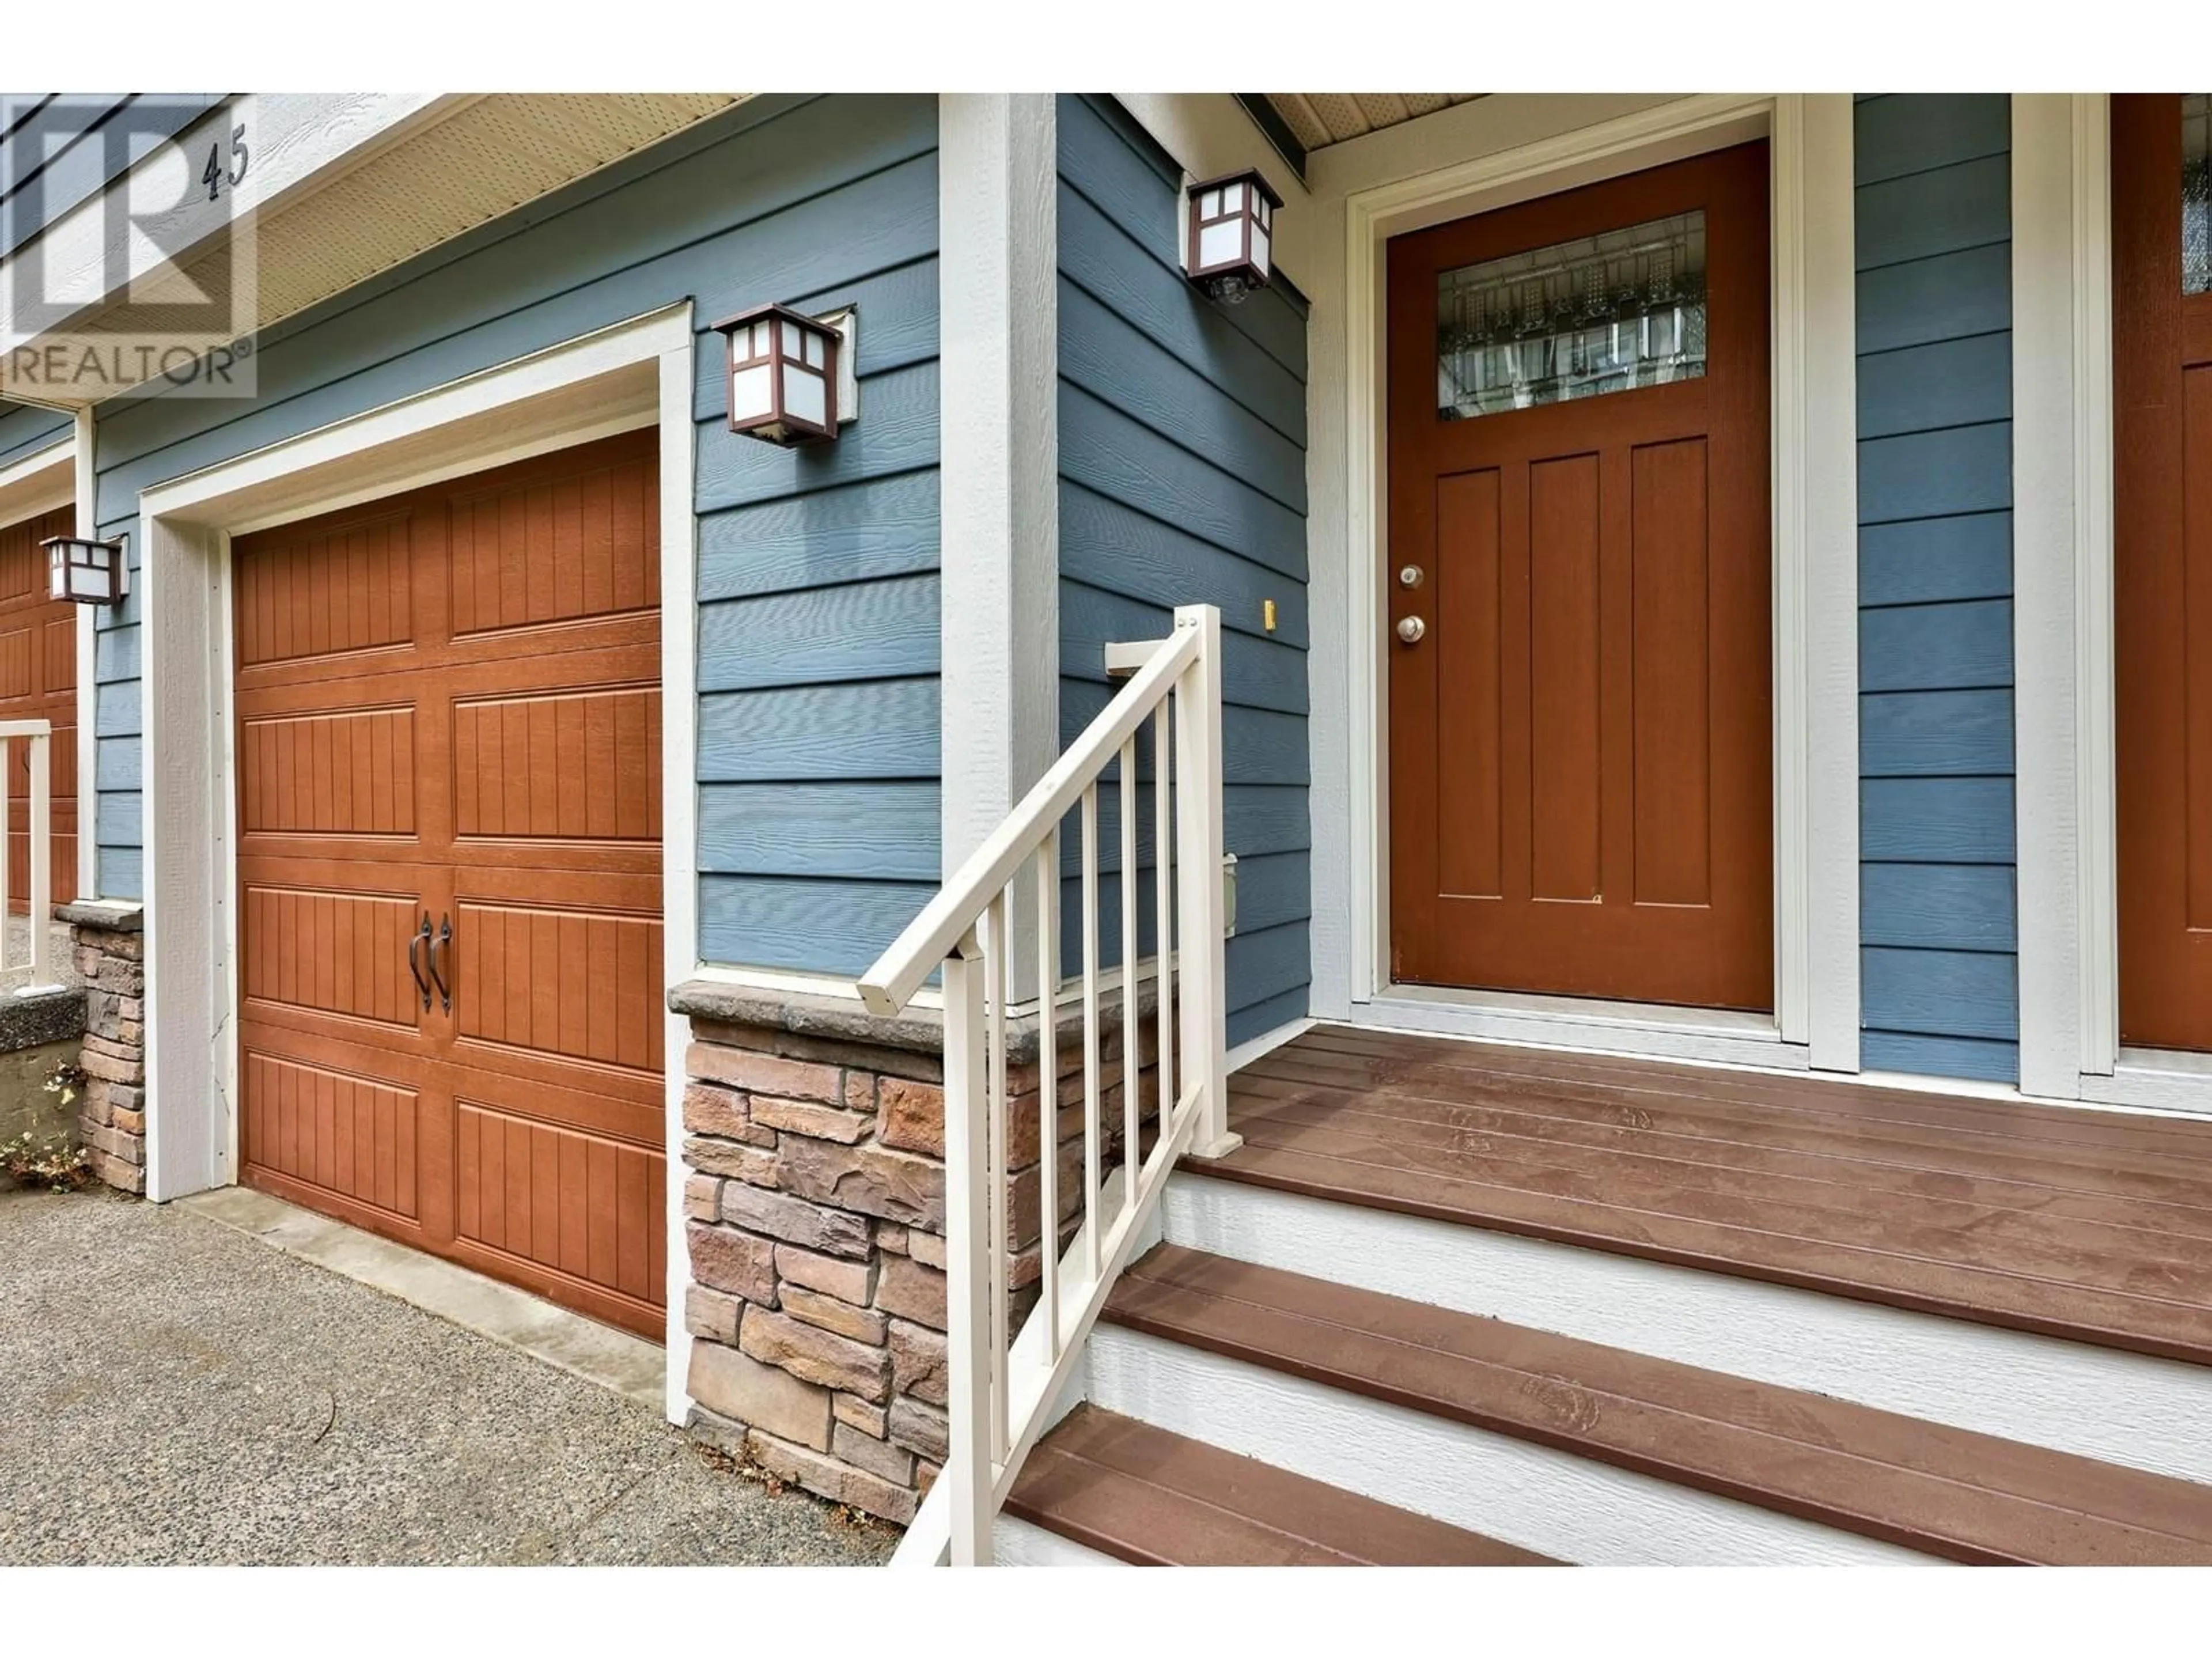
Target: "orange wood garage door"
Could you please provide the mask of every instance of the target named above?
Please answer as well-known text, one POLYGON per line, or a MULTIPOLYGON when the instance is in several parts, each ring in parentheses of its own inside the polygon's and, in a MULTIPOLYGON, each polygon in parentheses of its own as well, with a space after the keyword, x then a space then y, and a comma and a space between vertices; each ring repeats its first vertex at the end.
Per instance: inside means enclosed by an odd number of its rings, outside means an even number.
POLYGON ((1751 1009, 1772 1006, 1767 149, 1757 143, 1393 240, 1389 247, 1389 714, 1392 968, 1401 981, 1751 1009))
MULTIPOLYGON (((44 538, 73 533, 74 511, 66 507, 0 529, 0 720, 46 719, 51 722, 52 897, 58 904, 76 896, 77 845, 76 646, 76 608, 71 602, 50 599, 44 538)), ((5 781, 9 803, 8 876, 10 909, 18 915, 27 911, 29 874, 29 745, 11 744, 5 781)))
POLYGON ((655 451, 651 433, 630 435, 239 540, 235 556, 244 1179, 251 1184, 514 1282, 601 1319, 657 1337, 665 1299, 658 516, 655 451))
POLYGON ((2212 1051, 2212 292, 2201 274, 2184 276, 2184 98, 2171 94, 2114 96, 2111 106, 2114 325, 2116 814, 2120 1036, 2126 1044, 2212 1051))

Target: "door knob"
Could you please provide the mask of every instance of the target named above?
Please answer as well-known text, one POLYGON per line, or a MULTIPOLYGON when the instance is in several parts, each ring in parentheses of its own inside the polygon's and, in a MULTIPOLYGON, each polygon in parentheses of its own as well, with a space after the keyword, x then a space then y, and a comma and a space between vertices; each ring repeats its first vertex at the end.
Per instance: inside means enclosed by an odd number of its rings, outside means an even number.
POLYGON ((1400 620, 1395 626, 1395 631, 1400 641, 1408 645, 1417 643, 1424 638, 1425 632, 1425 623, 1419 616, 1411 616, 1400 620))

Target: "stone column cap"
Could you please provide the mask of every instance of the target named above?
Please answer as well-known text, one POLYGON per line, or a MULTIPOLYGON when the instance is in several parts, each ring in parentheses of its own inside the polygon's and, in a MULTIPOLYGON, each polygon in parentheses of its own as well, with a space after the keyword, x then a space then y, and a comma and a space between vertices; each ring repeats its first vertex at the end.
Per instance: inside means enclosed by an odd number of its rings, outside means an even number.
MULTIPOLYGON (((944 1035, 942 1011, 937 1007, 915 1006, 888 1018, 873 1015, 857 998, 776 989, 696 978, 675 985, 666 996, 671 1011, 700 1020, 935 1055, 942 1053, 944 1035)), ((1034 1012, 1010 1021, 1007 1034, 1008 1062, 1015 1066, 1034 1063, 1038 1053, 1037 1021, 1034 1012)), ((1081 1006, 1062 1003, 1057 1014, 1058 1048, 1064 1054, 1071 1040, 1079 1041, 1082 1024, 1081 1006)), ((1118 1031, 1123 1004, 1117 987, 1101 996, 1101 1032, 1118 1031)), ((1139 988, 1139 1017, 1157 1008, 1157 981, 1147 979, 1139 988)))
POLYGON ((143 931, 143 905, 135 901, 78 901, 53 907, 55 919, 72 926, 105 931, 135 933, 143 931))

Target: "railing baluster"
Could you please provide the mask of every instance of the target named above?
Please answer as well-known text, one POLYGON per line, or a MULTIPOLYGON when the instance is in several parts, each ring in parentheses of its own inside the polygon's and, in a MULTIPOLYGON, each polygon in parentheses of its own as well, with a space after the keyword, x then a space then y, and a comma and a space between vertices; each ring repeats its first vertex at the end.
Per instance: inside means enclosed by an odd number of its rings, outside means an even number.
POLYGON ((1120 813, 1122 966, 1122 1047, 1125 1185, 1123 1209, 1133 1210, 1136 1203, 1141 1109, 1141 1020, 1138 1008, 1139 952, 1137 852, 1137 745, 1133 734, 1122 748, 1120 763, 1120 813))
MULTIPOLYGON (((55 982, 50 964, 52 915, 51 872, 52 840, 51 810, 51 737, 41 732, 32 736, 27 750, 30 771, 28 812, 28 924, 32 986, 43 988, 55 982)), ((5 905, 0 905, 0 915, 5 915, 5 905)))
POLYGON ((949 1332, 962 1351, 951 1356, 948 1382, 949 1459, 942 1476, 951 1491, 950 1552, 953 1565, 987 1564, 992 1560, 991 1533, 994 1513, 989 1388, 994 1369, 983 1349, 988 1335, 988 1192, 978 1178, 980 1143, 988 1132, 982 1098, 985 1082, 985 983, 981 963, 981 946, 972 927, 943 965, 945 1026, 945 1097, 947 1310, 949 1332))
POLYGON ((991 1404, 994 1462, 1002 1461, 1008 1451, 1009 1393, 1008 1386, 1009 1286, 1012 1267, 1011 1229, 1008 1219, 1007 1094, 1006 1012, 1012 945, 1006 892, 1003 890, 988 908, 985 941, 985 992, 987 1008, 987 1131, 985 1167, 988 1189, 991 1404))
POLYGON ((1061 1351, 1061 1325, 1059 1297, 1058 1138, 1056 998, 1060 978, 1059 895, 1060 827, 1053 824, 1039 853, 1036 864, 1039 1010, 1038 1055, 1042 1304, 1047 1314, 1047 1362, 1057 1362, 1061 1351))
POLYGON ((12 895, 9 880, 12 864, 12 792, 9 787, 16 741, 12 735, 0 740, 0 970, 12 969, 14 963, 7 937, 12 930, 12 895))
POLYGON ((1169 699, 1163 698, 1154 717, 1156 883, 1156 993, 1158 999, 1158 1135, 1166 1138, 1175 1100, 1173 1049, 1173 846, 1170 795, 1172 738, 1169 699))
POLYGON ((1085 1167, 1084 1226, 1086 1237, 1085 1261, 1088 1276, 1095 1284, 1101 1268, 1100 1206, 1103 1122, 1100 1094, 1100 1023, 1098 902, 1097 791, 1095 783, 1085 790, 1082 801, 1083 1013, 1084 1017, 1085 1167))

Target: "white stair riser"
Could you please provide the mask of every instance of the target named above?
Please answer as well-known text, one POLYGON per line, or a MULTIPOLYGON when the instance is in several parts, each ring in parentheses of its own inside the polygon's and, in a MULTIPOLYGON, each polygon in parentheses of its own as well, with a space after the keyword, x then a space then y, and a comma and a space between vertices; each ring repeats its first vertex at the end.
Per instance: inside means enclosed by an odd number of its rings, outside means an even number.
POLYGON ((1164 1201, 1168 1241, 1224 1256, 1595 1342, 1779 1386, 1809 1390, 1918 1418, 2179 1477, 2212 1483, 2212 1369, 1753 1280, 1185 1174, 1170 1182, 1164 1201))
POLYGON ((1121 1567, 1126 1563, 1020 1519, 1002 1514, 994 1522, 993 1542, 994 1565, 1004 1566, 1028 1566, 1121 1567))
POLYGON ((1589 1565, 1928 1565, 1931 1559, 1893 1546, 1103 1323, 1095 1331, 1088 1354, 1089 1397, 1097 1406, 1323 1482, 1567 1561, 1589 1565))

